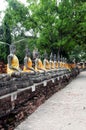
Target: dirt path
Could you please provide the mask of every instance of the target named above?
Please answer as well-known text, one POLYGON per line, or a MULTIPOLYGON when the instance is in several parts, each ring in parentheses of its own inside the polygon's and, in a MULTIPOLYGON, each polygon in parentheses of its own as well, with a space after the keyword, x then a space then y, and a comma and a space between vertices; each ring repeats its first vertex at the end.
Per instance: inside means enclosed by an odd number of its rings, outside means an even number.
POLYGON ((86 72, 81 72, 79 76, 63 89, 57 93, 55 94, 48 100, 42 105, 30 116, 14 130, 86 130, 86 72))

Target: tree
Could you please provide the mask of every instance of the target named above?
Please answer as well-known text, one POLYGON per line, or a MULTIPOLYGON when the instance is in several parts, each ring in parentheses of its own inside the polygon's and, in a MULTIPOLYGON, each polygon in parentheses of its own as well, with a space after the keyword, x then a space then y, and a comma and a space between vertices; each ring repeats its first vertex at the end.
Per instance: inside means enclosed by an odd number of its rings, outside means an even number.
POLYGON ((86 14, 86 4, 85 0, 61 0, 61 1, 57 6, 57 1, 55 0, 39 0, 41 1, 35 0, 27 0, 28 4, 28 7, 26 7, 22 4, 20 3, 16 0, 15 1, 11 0, 7 0, 9 6, 6 12, 4 19, 5 22, 2 23, 4 23, 6 22, 7 27, 8 25, 9 34, 11 34, 11 39, 14 38, 14 41, 25 37, 24 34, 25 30, 26 31, 32 32, 32 37, 26 40, 29 45, 31 48, 31 50, 34 46, 35 43, 41 53, 42 54, 46 48, 46 51, 50 54, 52 50, 52 52, 57 54, 58 49, 60 51, 60 55, 62 55, 65 57, 70 58, 73 51, 76 56, 74 47, 77 48, 77 46, 80 47, 81 50, 84 51, 83 46, 85 46, 86 36, 85 37, 86 31, 86 14), (18 32, 18 36, 17 34, 16 32, 18 32))
MULTIPOLYGON (((22 26, 23 24, 23 22, 26 17, 26 15, 28 11, 26 7, 22 4, 16 0, 15 1, 9 0, 7 0, 8 4, 8 8, 6 9, 5 14, 3 21, 2 28, 3 26, 3 39, 1 39, 1 41, 5 41, 4 42, 9 44, 10 46, 10 44, 18 39, 19 41, 19 38, 17 37, 21 36, 20 39, 25 35, 23 35, 24 27, 22 26)), ((1 53, 0 55, 2 60, 5 60, 3 61, 7 62, 7 56, 9 53, 9 46, 5 45, 1 45, 0 49, 1 53)))

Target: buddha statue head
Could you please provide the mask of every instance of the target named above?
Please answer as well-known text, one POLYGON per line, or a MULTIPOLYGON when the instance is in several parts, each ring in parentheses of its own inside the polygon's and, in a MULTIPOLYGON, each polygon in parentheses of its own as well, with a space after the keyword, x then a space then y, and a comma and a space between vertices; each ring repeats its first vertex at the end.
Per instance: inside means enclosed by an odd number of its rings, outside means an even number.
POLYGON ((30 49, 29 51, 28 46, 26 46, 25 50, 25 54, 28 58, 29 57, 31 56, 30 49))
POLYGON ((61 60, 59 61, 63 62, 63 58, 61 54, 61 60))
POLYGON ((10 54, 15 54, 16 52, 16 46, 13 44, 11 44, 10 47, 10 54))
POLYGON ((64 64, 65 62, 65 58, 63 56, 62 61, 64 64))
POLYGON ((40 58, 40 53, 38 51, 36 54, 37 58, 40 58))
POLYGON ((67 58, 64 59, 65 63, 67 63, 67 58))
POLYGON ((53 55, 51 51, 50 58, 51 62, 53 59, 53 55))
POLYGON ((56 56, 56 54, 54 54, 54 61, 57 61, 56 56))
POLYGON ((44 55, 44 59, 48 59, 48 55, 46 51, 45 51, 44 55))
POLYGON ((33 51, 33 59, 36 59, 38 54, 38 48, 35 47, 33 51))
POLYGON ((36 57, 34 58, 40 58, 40 53, 38 52, 38 48, 35 52, 34 56, 36 57))
POLYGON ((58 50, 57 57, 57 61, 60 62, 60 55, 58 50))

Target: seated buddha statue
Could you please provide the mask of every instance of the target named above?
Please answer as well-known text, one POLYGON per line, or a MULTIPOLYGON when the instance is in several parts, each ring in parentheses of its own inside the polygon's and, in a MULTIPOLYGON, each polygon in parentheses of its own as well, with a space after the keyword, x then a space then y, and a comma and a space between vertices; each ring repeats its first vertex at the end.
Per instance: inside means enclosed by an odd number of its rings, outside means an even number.
POLYGON ((64 68, 68 69, 69 71, 71 68, 70 64, 67 63, 67 58, 64 58, 64 68))
POLYGON ((43 73, 41 72, 46 72, 46 68, 45 70, 43 63, 42 65, 42 61, 41 61, 39 52, 37 51, 35 54, 36 57, 35 62, 35 71, 38 72, 43 73))
POLYGON ((65 58, 63 56, 62 61, 62 68, 65 68, 65 58))
POLYGON ((30 49, 29 51, 28 47, 26 47, 25 52, 24 65, 23 72, 34 73, 35 73, 35 70, 32 66, 32 61, 30 57, 30 49))
POLYGON ((16 50, 16 46, 13 44, 11 44, 10 47, 10 53, 7 58, 8 60, 7 69, 7 73, 10 74, 17 72, 22 72, 22 71, 19 66, 19 61, 16 55, 15 54, 16 50))
MULTIPOLYGON (((74 57, 73 64, 73 68, 74 68, 78 67, 76 65, 76 61, 74 57)), ((85 63, 83 61, 83 68, 85 68, 85 63)))
POLYGON ((58 64, 56 56, 56 54, 54 54, 54 68, 57 69, 58 69, 58 64))
POLYGON ((44 62, 43 60, 44 67, 46 70, 47 71, 51 70, 50 69, 50 65, 48 60, 48 56, 46 52, 45 51, 44 58, 44 62))
POLYGON ((58 70, 60 67, 60 57, 59 52, 58 50, 57 58, 58 64, 57 62, 58 66, 58 70))
POLYGON ((66 69, 71 70, 71 64, 67 63, 66 64, 66 69))
POLYGON ((69 69, 68 63, 67 62, 67 58, 65 58, 64 61, 65 61, 64 66, 64 68, 69 69))
POLYGON ((63 68, 67 69, 66 68, 66 58, 63 57, 63 68))
POLYGON ((50 58, 50 62, 49 60, 50 65, 50 69, 55 69, 54 65, 53 56, 51 52, 50 58))
POLYGON ((63 59, 61 55, 60 64, 60 68, 63 68, 63 59))

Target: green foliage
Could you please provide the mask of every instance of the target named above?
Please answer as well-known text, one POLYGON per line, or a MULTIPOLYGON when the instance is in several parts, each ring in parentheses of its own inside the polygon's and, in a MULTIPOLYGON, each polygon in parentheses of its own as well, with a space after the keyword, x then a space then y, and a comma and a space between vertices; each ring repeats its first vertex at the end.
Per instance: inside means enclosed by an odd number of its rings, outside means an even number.
MULTIPOLYGON (((0 26, 0 41, 5 42, 10 44, 10 37, 11 39, 10 34, 9 27, 5 25, 4 27, 2 26, 0 26)), ((7 56, 9 52, 9 46, 5 44, 1 44, 0 42, 0 60, 5 62, 6 64, 7 60, 7 56)))
MULTIPOLYGON (((16 54, 17 55, 20 63, 21 65, 24 61, 25 53, 25 48, 27 45, 30 50, 30 52, 32 52, 34 48, 34 44, 35 45, 32 38, 28 37, 30 38, 25 38, 25 39, 17 43, 15 43, 16 45, 16 51, 17 49, 16 54)), ((17 41, 21 38, 19 37, 18 37, 17 41)), ((22 37, 22 39, 23 39, 23 38, 22 37)), ((31 54, 32 56, 32 53, 31 54)))
MULTIPOLYGON (((7 63, 7 54, 6 52, 7 48, 6 50, 7 46, 5 45, 1 45, 0 43, 0 61, 4 61, 4 63, 7 63)), ((9 50, 8 51, 9 53, 9 50)))
POLYGON ((77 62, 84 61, 86 61, 86 55, 85 51, 86 49, 86 45, 82 46, 80 45, 76 45, 73 50, 74 51, 71 51, 69 55, 70 61, 73 61, 75 58, 77 62))
MULTIPOLYGON (((8 8, 6 9, 5 14, 3 21, 2 30, 0 28, 0 32, 3 31, 3 38, 0 38, 0 41, 6 42, 6 43, 10 44, 14 41, 16 41, 17 37, 19 37, 17 34, 17 33, 22 36, 23 34, 23 32, 21 28, 23 27, 22 24, 23 26, 23 22, 25 19, 28 11, 27 9, 24 5, 20 3, 16 0, 15 1, 11 0, 7 0, 8 4, 8 8), (18 26, 19 22, 21 26, 20 27, 18 26)), ((0 59, 4 61, 5 62, 7 62, 7 56, 9 53, 9 46, 5 45, 0 45, 0 53, 1 51, 0 56, 1 58, 0 59)), ((22 38, 21 36, 20 39, 22 38)), ((22 54, 21 52, 20 54, 22 54)))
POLYGON ((20 22, 22 25, 23 23, 26 18, 26 16, 28 12, 27 8, 21 3, 16 0, 15 1, 13 0, 7 0, 9 6, 6 11, 5 18, 10 25, 11 28, 15 27, 17 24, 18 23, 20 22))
MULTIPOLYGON (((50 54, 52 50, 52 52, 57 54, 58 50, 60 50, 60 54, 70 59, 72 61, 74 57, 79 61, 81 58, 85 60, 85 49, 82 48, 85 48, 86 34, 86 1, 84 0, 62 0, 57 6, 57 1, 55 0, 40 0, 38 3, 38 0, 27 0, 28 4, 28 7, 27 7, 16 0, 7 0, 9 6, 8 7, 5 13, 5 16, 3 20, 4 32, 4 37, 3 41, 5 41, 11 43, 12 40, 16 41, 22 38, 25 38, 23 28, 26 31, 33 30, 32 37, 27 37, 23 44, 22 42, 17 45, 17 50, 18 48, 17 54, 21 62, 23 61, 24 53, 22 50, 25 46, 27 43, 32 52, 35 44, 38 48, 42 55, 43 54, 45 49, 50 54), (78 55, 82 55, 79 58, 78 55), (18 35, 15 33, 18 32, 18 35)), ((4 58, 1 59, 4 59, 5 53, 2 57, 4 58)), ((1 51, 1 46, 0 49, 1 51)))

